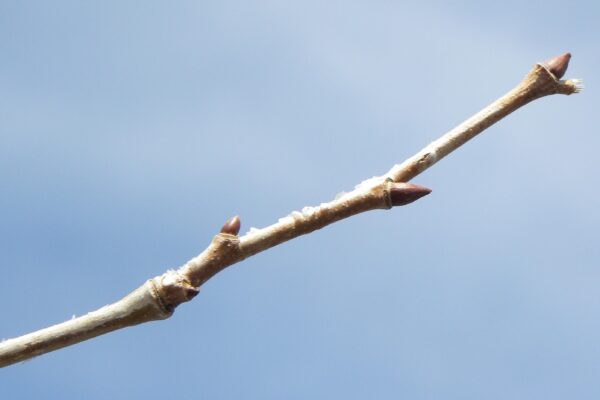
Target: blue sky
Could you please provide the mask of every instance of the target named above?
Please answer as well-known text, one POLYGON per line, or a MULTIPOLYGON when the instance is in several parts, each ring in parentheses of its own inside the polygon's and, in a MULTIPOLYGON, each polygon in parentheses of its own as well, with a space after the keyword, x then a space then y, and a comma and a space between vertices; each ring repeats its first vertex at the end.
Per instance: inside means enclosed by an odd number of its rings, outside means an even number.
POLYGON ((383 173, 513 87, 534 63, 569 50, 574 54, 567 76, 585 79, 586 89, 581 95, 544 98, 508 117, 414 181, 432 188, 433 194, 408 207, 364 214, 285 244, 230 268, 206 284, 197 299, 179 308, 171 319, 120 331, 1 370, 0 397, 10 399, 52 398, 87 399, 194 396, 213 399, 398 398, 421 399, 597 399, 600 393, 599 221, 597 106, 599 11, 595 2, 370 2, 146 2, 0 2, 0 247, 3 274, 0 296, 4 306, 0 338, 14 337, 85 313, 120 298, 147 279, 179 265, 203 250, 227 218, 240 214, 243 232, 270 224, 291 211, 328 200, 366 178, 383 173))

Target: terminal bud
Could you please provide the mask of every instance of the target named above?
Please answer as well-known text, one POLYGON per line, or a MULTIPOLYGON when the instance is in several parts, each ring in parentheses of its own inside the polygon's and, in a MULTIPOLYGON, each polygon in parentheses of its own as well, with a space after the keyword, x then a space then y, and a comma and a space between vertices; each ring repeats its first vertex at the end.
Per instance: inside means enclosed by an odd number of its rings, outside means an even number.
POLYGON ((564 53, 564 54, 557 56, 540 64, 544 67, 550 72, 558 79, 561 79, 564 75, 568 67, 569 62, 571 58, 571 54, 568 52, 564 53))

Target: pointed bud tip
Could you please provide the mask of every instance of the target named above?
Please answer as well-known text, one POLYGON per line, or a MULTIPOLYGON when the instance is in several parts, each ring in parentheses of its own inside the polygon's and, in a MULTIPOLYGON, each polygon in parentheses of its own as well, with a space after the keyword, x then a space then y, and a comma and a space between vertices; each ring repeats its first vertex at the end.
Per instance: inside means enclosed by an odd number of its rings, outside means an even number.
POLYGON ((241 221, 238 215, 233 217, 227 220, 221 229, 220 233, 228 234, 236 236, 239 232, 241 227, 241 221))
POLYGON ((550 59, 541 64, 558 79, 561 79, 564 75, 568 67, 569 62, 571 58, 571 53, 567 52, 563 54, 550 59))
POLYGON ((392 183, 390 189, 390 200, 392 206, 401 206, 409 204, 431 193, 432 190, 426 187, 419 185, 408 183, 392 183))
POLYGON ((190 300, 197 296, 199 293, 199 289, 190 287, 186 291, 186 296, 188 300, 190 300))

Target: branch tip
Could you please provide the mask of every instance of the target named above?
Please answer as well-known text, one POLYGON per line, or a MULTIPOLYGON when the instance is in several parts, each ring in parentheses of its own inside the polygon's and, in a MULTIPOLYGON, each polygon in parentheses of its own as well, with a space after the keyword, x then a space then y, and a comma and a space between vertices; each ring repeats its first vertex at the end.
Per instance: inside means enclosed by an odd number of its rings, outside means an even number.
POLYGON ((224 225, 222 227, 220 231, 220 233, 227 234, 235 236, 239 233, 241 226, 241 221, 239 217, 240 216, 234 216, 226 221, 224 225))
POLYGON ((410 183, 391 183, 389 191, 390 195, 390 201, 392 206, 401 206, 409 204, 431 193, 432 190, 426 187, 410 183))
POLYGON ((584 89, 583 81, 580 79, 571 79, 566 83, 570 83, 569 82, 573 85, 574 89, 574 93, 579 93, 583 91, 584 89))
POLYGON ((544 67, 558 79, 561 79, 564 75, 568 67, 571 56, 571 52, 567 52, 563 54, 547 60, 540 64, 544 67))

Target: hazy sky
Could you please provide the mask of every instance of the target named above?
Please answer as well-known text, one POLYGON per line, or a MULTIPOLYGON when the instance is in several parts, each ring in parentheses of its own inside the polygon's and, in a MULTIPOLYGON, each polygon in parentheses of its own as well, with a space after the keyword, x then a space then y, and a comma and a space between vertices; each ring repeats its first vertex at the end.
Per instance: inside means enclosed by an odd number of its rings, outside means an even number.
POLYGON ((171 319, 120 331, 1 370, 0 399, 200 398, 205 399, 597 399, 600 395, 600 287, 598 123, 599 8, 594 1, 413 2, 221 1, 130 2, 0 1, 0 252, 2 259, 0 338, 9 338, 83 314, 118 299, 148 279, 178 265, 202 251, 227 218, 240 214, 243 231, 268 225, 293 210, 327 201, 366 178, 381 174, 513 87, 535 63, 568 50, 574 54, 566 77, 584 78, 587 90, 576 96, 554 96, 537 101, 504 120, 415 180, 433 189, 433 194, 407 207, 364 214, 286 244, 233 266, 206 284, 194 301, 179 308, 171 319))

